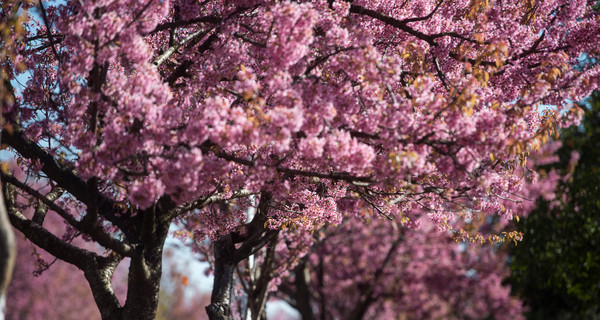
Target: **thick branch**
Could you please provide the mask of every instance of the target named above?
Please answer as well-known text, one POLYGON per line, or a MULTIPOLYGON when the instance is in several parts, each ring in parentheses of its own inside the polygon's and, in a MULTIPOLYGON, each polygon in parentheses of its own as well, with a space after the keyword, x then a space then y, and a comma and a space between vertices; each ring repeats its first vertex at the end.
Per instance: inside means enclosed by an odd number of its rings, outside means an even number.
POLYGON ((156 236, 157 220, 157 216, 156 208, 157 207, 153 206, 148 209, 141 212, 142 216, 142 221, 141 238, 143 246, 151 246, 153 241, 156 236))
POLYGON ((127 300, 123 308, 123 319, 138 319, 143 320, 155 318, 158 304, 161 271, 161 263, 152 262, 147 260, 141 255, 132 257, 129 269, 128 286, 127 300))
POLYGON ((206 35, 208 31, 203 30, 199 30, 192 33, 177 43, 173 46, 169 47, 165 52, 155 59, 153 63, 155 66, 159 66, 163 63, 173 54, 180 48, 190 41, 196 38, 201 38, 206 35))
POLYGON ((514 57, 512 60, 516 60, 516 58, 523 58, 535 52, 536 52, 537 49, 539 45, 543 40, 545 36, 546 32, 546 30, 543 30, 541 34, 532 45, 530 48, 519 55, 514 57))
MULTIPOLYGON (((186 60, 179 64, 175 69, 165 80, 169 85, 170 87, 174 87, 176 81, 181 77, 189 77, 192 75, 187 72, 188 68, 192 66, 193 63, 192 60, 186 60)), ((218 38, 218 30, 210 35, 203 43, 199 45, 198 49, 198 53, 201 54, 208 50, 211 46, 218 38)), ((193 44, 194 40, 193 42, 187 45, 193 44)))
MULTIPOLYGON (((63 218, 68 223, 77 230, 86 234, 90 235, 92 239, 104 247, 115 251, 124 256, 131 256, 131 250, 130 246, 116 239, 102 230, 98 223, 89 224, 82 221, 78 221, 63 208, 53 202, 53 198, 59 196, 51 193, 45 196, 40 193, 26 184, 21 182, 11 175, 0 173, 3 180, 26 192, 36 198, 47 208, 51 209, 63 218)), ((41 226, 42 219, 34 213, 33 222, 41 226)))
POLYGON ((101 313, 102 319, 119 319, 120 307, 118 300, 114 294, 110 281, 114 268, 118 262, 113 259, 102 257, 94 253, 72 245, 63 241, 36 223, 29 220, 16 209, 13 196, 8 191, 11 187, 6 186, 5 188, 5 196, 7 200, 7 207, 11 224, 37 246, 45 250, 57 258, 74 265, 83 271, 85 276, 88 281, 98 307, 101 313))
MULTIPOLYGON (((230 233, 222 237, 214 243, 214 253, 215 257, 214 272, 215 276, 211 299, 211 303, 206 309, 208 315, 211 320, 222 320, 229 319, 231 315, 230 305, 231 301, 231 292, 233 284, 233 277, 237 264, 241 261, 262 248, 276 237, 279 231, 275 230, 270 230, 265 233, 264 223, 261 224, 257 223, 251 235, 245 240, 240 248, 236 250, 234 242, 234 234, 230 233)), ((260 201, 254 220, 248 225, 253 226, 255 221, 263 221, 267 214, 272 196, 266 192, 262 192, 260 201)))
POLYGON ((121 319, 122 308, 113 290, 111 282, 112 276, 117 266, 122 259, 122 257, 118 255, 114 255, 107 258, 102 257, 89 261, 84 269, 84 275, 89 284, 95 301, 101 314, 103 320, 121 319))
POLYGON ((170 199, 162 197, 153 207, 138 215, 143 215, 141 227, 141 243, 137 246, 135 251, 131 258, 128 280, 128 286, 127 299, 123 309, 123 319, 155 319, 158 306, 160 283, 162 271, 162 256, 165 239, 167 238, 170 221, 162 222, 155 217, 163 215, 163 207, 167 210, 171 207, 170 199))
POLYGON ((254 235, 260 234, 264 232, 265 228, 265 223, 267 222, 266 209, 264 212, 261 208, 261 206, 259 203, 259 208, 253 218, 251 222, 244 225, 239 231, 232 233, 234 243, 241 243, 246 241, 254 235))
POLYGON ((33 160, 39 160, 42 164, 42 170, 47 176, 69 192, 82 202, 87 203, 91 200, 85 182, 75 175, 72 170, 57 162, 51 155, 34 143, 23 136, 23 132, 19 130, 14 130, 10 133, 6 130, 2 130, 2 141, 9 145, 26 158, 33 160))
POLYGON ((373 10, 369 9, 356 5, 351 5, 350 12, 353 13, 368 16, 375 19, 380 21, 386 24, 401 30, 426 42, 432 46, 437 46, 437 44, 434 40, 434 38, 429 35, 425 34, 410 27, 404 22, 391 17, 385 15, 373 10))
POLYGON ((443 2, 444 1, 438 1, 438 2, 433 10, 428 15, 420 17, 411 18, 402 20, 402 22, 406 24, 407 23, 422 21, 429 19, 435 14, 443 2))
POLYGON ((265 246, 273 241, 278 237, 279 230, 269 230, 262 236, 259 234, 254 236, 244 242, 240 248, 236 250, 235 255, 235 259, 236 263, 237 263, 247 258, 261 249, 265 246))
POLYGON ((63 241, 44 228, 28 219, 20 212, 16 209, 13 192, 9 192, 10 186, 4 186, 4 194, 6 201, 7 209, 11 224, 18 230, 24 234, 31 242, 50 253, 56 257, 69 263, 74 265, 83 270, 86 263, 89 263, 91 259, 99 258, 99 256, 82 248, 79 248, 63 241))
POLYGON ((485 61, 485 60, 481 61, 474 59, 462 56, 454 52, 450 52, 448 55, 455 60, 461 62, 468 62, 471 64, 476 66, 479 65, 487 66, 496 67, 496 62, 489 61, 485 61))
MULTIPOLYGON (((14 129, 10 133, 6 130, 2 130, 2 142, 6 143, 27 159, 38 160, 42 165, 41 170, 52 180, 76 198, 87 205, 94 201, 86 183, 75 175, 73 171, 57 161, 54 157, 33 142, 27 139, 23 136, 23 132, 19 129, 14 129)), ((129 238, 131 231, 125 223, 120 218, 116 217, 112 201, 101 194, 97 194, 98 211, 101 215, 121 229, 122 232, 129 238)))
POLYGON ((317 58, 309 65, 307 67, 304 73, 305 76, 309 75, 311 71, 315 69, 316 67, 325 62, 331 57, 343 52, 354 50, 361 48, 362 47, 348 47, 346 48, 338 48, 332 52, 324 55, 317 58))
MULTIPOLYGON (((243 237, 243 244, 236 250, 234 259, 236 264, 252 255, 276 238, 278 234, 278 230, 268 230, 264 227, 267 220, 268 212, 272 198, 271 194, 267 192, 262 192, 256 213, 252 221, 247 226, 247 238, 243 237)), ((237 240, 232 234, 232 240, 237 240)))
POLYGON ((277 243, 276 238, 268 244, 266 251, 266 256, 262 264, 262 268, 260 268, 260 274, 249 297, 252 315, 252 320, 266 319, 265 307, 268 296, 268 289, 270 281, 273 279, 273 265, 275 262, 275 251, 277 243))
POLYGON ((307 171, 287 168, 283 167, 277 167, 277 171, 283 173, 292 175, 310 177, 314 177, 328 179, 332 180, 345 181, 350 183, 355 182, 360 182, 371 183, 375 182, 371 177, 365 176, 354 176, 344 172, 338 172, 324 173, 311 171, 307 171))
POLYGON ((37 202, 38 202, 36 209, 33 216, 32 221, 42 226, 46 215, 49 208, 47 202, 54 203, 64 192, 64 190, 60 188, 54 188, 43 197, 44 200, 38 198, 37 202))
POLYGON ((440 67, 438 58, 433 58, 434 64, 438 77, 441 81, 443 85, 447 90, 448 88, 447 78, 446 76, 442 71, 440 67))

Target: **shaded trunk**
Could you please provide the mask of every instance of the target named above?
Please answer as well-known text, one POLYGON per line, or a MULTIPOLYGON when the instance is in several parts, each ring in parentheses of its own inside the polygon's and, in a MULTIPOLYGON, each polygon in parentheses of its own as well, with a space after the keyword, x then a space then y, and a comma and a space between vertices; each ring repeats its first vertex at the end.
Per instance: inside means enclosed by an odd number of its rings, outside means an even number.
POLYGON ((128 319, 151 320, 155 319, 158 306, 159 298, 160 280, 162 271, 161 262, 149 261, 145 259, 136 257, 132 258, 129 271, 128 286, 127 301, 123 308, 121 319, 128 319))
MULTIPOLYGON (((210 320, 225 320, 231 318, 231 293, 234 283, 234 273, 239 262, 246 259, 276 239, 279 231, 265 229, 265 223, 267 220, 267 214, 272 195, 266 192, 262 192, 257 212, 251 222, 245 225, 246 232, 244 236, 236 233, 231 233, 223 236, 214 243, 214 257, 215 255, 213 289, 211 297, 211 304, 205 308, 210 320), (235 246, 236 243, 242 243, 237 250, 235 246)), ((224 211, 229 209, 223 206, 224 211)))
POLYGON ((296 307, 300 314, 301 314, 302 320, 316 320, 311 303, 310 280, 311 275, 306 265, 306 260, 302 260, 294 269, 295 279, 296 294, 295 295, 296 307))
POLYGON ((211 297, 211 304, 205 308, 210 320, 226 320, 231 318, 231 292, 233 285, 235 268, 237 263, 235 260, 235 247, 230 233, 217 240, 214 244, 214 253, 215 257, 214 272, 215 276, 213 289, 211 297))
POLYGON ((162 222, 158 217, 164 214, 160 210, 152 209, 143 212, 143 216, 141 226, 141 245, 131 259, 129 270, 127 300, 123 308, 122 320, 129 319, 151 320, 155 319, 159 300, 160 281, 162 272, 162 256, 164 244, 167 237, 170 223, 169 221, 162 222))

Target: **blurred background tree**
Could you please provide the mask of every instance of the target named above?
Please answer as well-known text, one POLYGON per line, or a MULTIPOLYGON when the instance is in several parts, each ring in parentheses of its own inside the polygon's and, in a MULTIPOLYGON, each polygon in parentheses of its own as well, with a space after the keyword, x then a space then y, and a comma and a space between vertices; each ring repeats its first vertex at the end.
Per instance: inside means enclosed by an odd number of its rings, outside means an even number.
POLYGON ((578 127, 571 127, 561 132, 562 146, 558 153, 560 161, 552 166, 561 169, 565 173, 572 171, 570 178, 559 184, 558 191, 559 198, 558 203, 540 202, 538 208, 518 224, 518 229, 524 233, 524 240, 512 249, 510 282, 514 293, 521 297, 529 309, 527 319, 600 319, 600 93, 596 92, 579 105, 586 110, 582 124, 578 127))

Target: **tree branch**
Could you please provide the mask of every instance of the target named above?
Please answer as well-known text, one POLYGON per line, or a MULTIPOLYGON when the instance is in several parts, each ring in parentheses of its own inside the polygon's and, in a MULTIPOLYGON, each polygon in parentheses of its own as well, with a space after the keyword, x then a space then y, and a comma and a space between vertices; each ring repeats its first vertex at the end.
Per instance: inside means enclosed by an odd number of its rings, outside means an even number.
POLYGON ((44 7, 42 1, 38 1, 40 11, 44 24, 46 27, 47 36, 50 42, 49 45, 51 48, 53 53, 58 61, 60 61, 60 57, 55 47, 54 46, 55 43, 51 32, 51 26, 44 7))
POLYGON ((235 258, 236 264, 243 260, 247 258, 261 249, 266 245, 272 242, 278 236, 279 230, 268 230, 265 234, 261 236, 262 233, 256 235, 251 237, 246 241, 236 250, 235 254, 235 258))
POLYGON ((196 209, 200 209, 212 204, 225 202, 233 199, 246 197, 257 194, 248 190, 242 189, 243 190, 235 191, 229 198, 221 194, 214 194, 203 198, 197 199, 192 201, 178 206, 170 211, 166 214, 161 216, 161 221, 171 220, 184 213, 196 209))
POLYGON ((153 63, 155 66, 159 66, 163 63, 173 54, 180 48, 189 42, 196 38, 201 38, 205 36, 210 30, 199 30, 192 33, 174 45, 168 48, 165 52, 155 59, 153 63))
POLYGON ((46 199, 44 200, 38 199, 37 201, 38 203, 36 209, 32 218, 32 221, 42 226, 46 215, 49 208, 46 200, 52 203, 58 199, 64 193, 63 189, 57 187, 54 188, 43 197, 46 199))
POLYGON ((12 275, 16 259, 16 241, 12 229, 11 229, 7 211, 3 199, 2 193, 0 193, 0 319, 4 318, 5 305, 6 299, 6 294, 12 275))
MULTIPOLYGON (((92 239, 104 247, 115 251, 124 256, 131 256, 131 247, 125 243, 118 240, 102 230, 101 226, 99 226, 97 222, 90 224, 79 221, 52 200, 54 197, 58 198, 58 194, 49 194, 45 196, 40 193, 26 184, 21 182, 11 175, 0 173, 3 180, 35 197, 37 199, 46 207, 54 211, 70 225, 80 232, 90 235, 92 239)), ((41 226, 40 220, 44 220, 34 213, 33 222, 41 226)))
POLYGON ((319 173, 321 172, 307 171, 299 170, 282 167, 276 167, 277 171, 283 173, 300 176, 313 177, 328 179, 332 180, 345 181, 350 183, 357 182, 372 183, 376 181, 372 177, 364 176, 353 176, 347 173, 343 172, 319 173))
POLYGON ((91 260, 99 257, 97 254, 72 245, 63 241, 41 226, 29 220, 20 212, 16 209, 14 189, 11 191, 12 186, 4 185, 4 196, 6 200, 7 209, 11 224, 18 230, 24 234, 31 242, 60 259, 74 265, 83 270, 86 264, 91 260))
POLYGON ((260 270, 260 274, 249 296, 252 315, 252 320, 266 319, 265 307, 268 296, 268 284, 273 278, 273 265, 275 261, 275 251, 277 243, 276 239, 273 239, 267 246, 265 259, 260 270))
POLYGON ((154 30, 150 31, 150 34, 174 28, 182 27, 187 26, 198 23, 209 23, 216 24, 220 23, 222 19, 216 16, 204 16, 193 19, 182 21, 175 21, 162 24, 158 25, 154 30))
POLYGON ((118 255, 114 255, 107 257, 102 257, 89 261, 85 269, 83 269, 85 277, 89 284, 95 301, 101 314, 102 319, 121 319, 122 308, 113 290, 111 280, 115 269, 122 260, 122 257, 118 255))
POLYGON ((312 307, 311 303, 310 282, 310 273, 307 267, 306 262, 306 258, 294 268, 295 282, 296 292, 294 293, 296 304, 296 308, 300 313, 302 317, 302 320, 316 320, 312 307))
POLYGON ((401 20, 403 21, 400 21, 406 24, 407 23, 416 22, 426 20, 432 17, 437 11, 443 2, 443 0, 439 1, 438 1, 434 9, 427 15, 422 17, 418 17, 401 20))
POLYGON ((89 191, 87 184, 77 176, 73 171, 57 161, 54 157, 37 145, 23 136, 23 132, 19 129, 15 128, 10 133, 6 130, 2 131, 1 139, 24 157, 28 159, 41 161, 42 166, 41 171, 43 172, 60 187, 64 189, 71 194, 77 199, 87 205, 97 200, 98 210, 102 216, 115 225, 129 238, 132 234, 131 228, 121 219, 116 216, 112 200, 101 194, 97 194, 98 199, 92 199, 92 195, 89 191))
POLYGON ((350 13, 368 16, 375 19, 380 21, 386 24, 401 30, 426 42, 432 46, 437 46, 437 44, 434 40, 434 38, 428 35, 414 29, 410 27, 404 22, 380 13, 379 12, 356 5, 351 5, 350 9, 350 13))

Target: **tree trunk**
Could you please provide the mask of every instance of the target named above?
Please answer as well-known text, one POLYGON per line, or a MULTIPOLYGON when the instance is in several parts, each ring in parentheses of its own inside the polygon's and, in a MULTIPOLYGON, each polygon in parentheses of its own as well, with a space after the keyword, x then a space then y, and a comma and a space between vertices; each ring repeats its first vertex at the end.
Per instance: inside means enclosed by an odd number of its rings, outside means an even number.
POLYGON ((6 299, 6 292, 12 276, 12 273, 16 257, 16 245, 15 240, 8 217, 2 194, 0 191, 0 320, 4 320, 4 314, 6 299))
POLYGON ((311 302, 310 281, 310 273, 306 265, 306 261, 305 259, 297 265, 294 270, 295 278, 296 295, 295 297, 297 310, 299 311, 303 320, 316 320, 315 314, 314 314, 311 302))
POLYGON ((205 308, 210 320, 227 320, 231 318, 231 291, 233 287, 233 278, 236 266, 235 255, 235 247, 230 233, 215 242, 214 247, 215 262, 214 271, 215 276, 213 289, 211 299, 211 304, 205 308))
POLYGON ((170 221, 161 222, 159 218, 163 213, 160 210, 152 209, 143 212, 143 220, 141 224, 141 244, 131 259, 129 270, 127 300, 123 308, 122 320, 154 320, 158 307, 160 286, 160 282, 162 271, 162 256, 164 243, 168 235, 170 221))
POLYGON ((158 306, 161 272, 162 274, 161 261, 157 263, 140 257, 132 258, 129 271, 127 301, 123 308, 123 312, 121 318, 123 320, 151 320, 155 319, 158 306))

